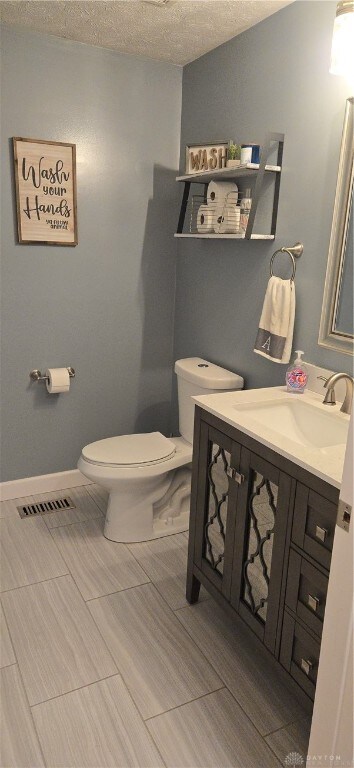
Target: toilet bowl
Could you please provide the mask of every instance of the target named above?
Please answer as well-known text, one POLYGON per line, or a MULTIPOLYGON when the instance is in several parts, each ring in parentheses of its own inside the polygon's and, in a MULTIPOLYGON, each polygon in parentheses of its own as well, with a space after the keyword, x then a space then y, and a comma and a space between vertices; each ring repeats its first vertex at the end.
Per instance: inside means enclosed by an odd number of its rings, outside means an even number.
POLYGON ((148 540, 188 530, 191 474, 192 446, 181 437, 167 439, 160 432, 146 434, 122 436, 99 441, 84 448, 78 463, 79 470, 92 481, 105 488, 109 493, 109 497, 104 530, 104 535, 110 540, 129 543, 148 540))
POLYGON ((194 406, 193 396, 213 393, 221 390, 242 389, 243 378, 198 357, 177 361, 175 365, 178 381, 179 421, 181 437, 166 438, 159 432, 112 437, 89 444, 83 448, 77 467, 89 480, 107 489, 109 496, 104 531, 106 538, 119 542, 139 542, 158 538, 187 530, 189 523, 194 406))

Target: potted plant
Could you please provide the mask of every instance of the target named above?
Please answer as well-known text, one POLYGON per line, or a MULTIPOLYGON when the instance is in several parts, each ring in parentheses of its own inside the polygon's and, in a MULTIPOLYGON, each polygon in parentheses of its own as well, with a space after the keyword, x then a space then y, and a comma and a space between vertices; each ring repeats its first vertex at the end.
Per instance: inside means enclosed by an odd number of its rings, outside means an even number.
POLYGON ((236 167, 240 165, 241 149, 240 145, 234 143, 231 140, 228 147, 227 158, 227 167, 236 167))

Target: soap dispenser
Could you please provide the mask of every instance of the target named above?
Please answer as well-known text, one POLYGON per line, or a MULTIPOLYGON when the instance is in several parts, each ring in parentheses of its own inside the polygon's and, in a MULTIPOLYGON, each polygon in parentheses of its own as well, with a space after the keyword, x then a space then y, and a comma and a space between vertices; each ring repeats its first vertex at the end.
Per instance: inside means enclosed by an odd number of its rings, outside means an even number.
POLYGON ((302 394, 306 387, 308 379, 308 372, 302 360, 303 351, 297 349, 296 356, 293 363, 291 363, 286 372, 286 383, 288 392, 302 394))

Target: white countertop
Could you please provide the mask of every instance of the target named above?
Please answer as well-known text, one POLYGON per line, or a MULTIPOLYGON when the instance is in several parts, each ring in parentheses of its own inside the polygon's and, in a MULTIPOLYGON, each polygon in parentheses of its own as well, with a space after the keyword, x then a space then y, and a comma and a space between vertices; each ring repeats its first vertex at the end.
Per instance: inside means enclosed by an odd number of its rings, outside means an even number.
POLYGON ((308 403, 322 411, 324 416, 342 420, 349 425, 350 416, 340 412, 340 404, 333 406, 322 405, 323 396, 309 390, 302 394, 287 393, 286 387, 273 387, 264 389, 244 390, 206 395, 193 398, 196 403, 204 409, 218 417, 225 422, 237 428, 249 436, 337 488, 340 488, 344 461, 345 445, 333 445, 329 447, 316 449, 304 447, 291 438, 291 434, 283 435, 267 426, 261 424, 251 417, 250 412, 244 412, 237 410, 238 406, 249 404, 274 401, 276 403, 284 402, 285 398, 291 402, 296 399, 308 403))

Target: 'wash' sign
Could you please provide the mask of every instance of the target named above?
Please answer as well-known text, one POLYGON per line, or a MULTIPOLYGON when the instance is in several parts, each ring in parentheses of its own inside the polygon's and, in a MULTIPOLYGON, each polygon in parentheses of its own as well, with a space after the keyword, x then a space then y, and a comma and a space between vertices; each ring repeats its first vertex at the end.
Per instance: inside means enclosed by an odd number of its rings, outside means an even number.
POLYGON ((19 138, 13 138, 15 169, 18 234, 20 243, 42 243, 73 246, 78 244, 77 234, 75 144, 19 138))

